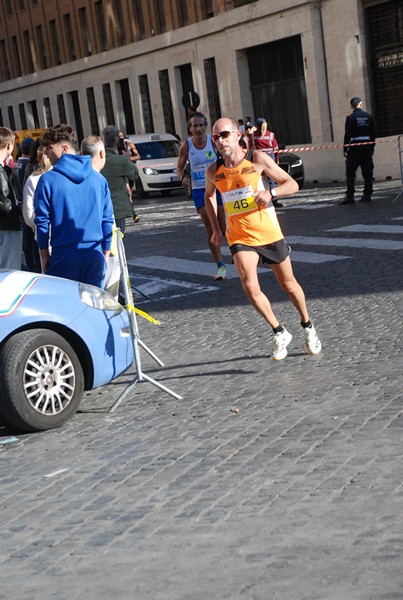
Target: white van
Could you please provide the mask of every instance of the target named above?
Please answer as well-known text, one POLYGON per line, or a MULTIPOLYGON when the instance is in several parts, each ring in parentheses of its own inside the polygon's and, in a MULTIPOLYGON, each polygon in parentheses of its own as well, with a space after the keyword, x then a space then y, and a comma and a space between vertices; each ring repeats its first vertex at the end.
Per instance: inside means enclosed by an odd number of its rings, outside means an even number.
POLYGON ((134 143, 141 158, 135 163, 139 171, 140 179, 136 183, 137 192, 139 197, 143 198, 147 197, 149 192, 160 192, 164 195, 168 195, 172 189, 182 189, 181 180, 176 173, 176 167, 179 155, 180 143, 176 137, 167 133, 150 133, 142 135, 128 135, 127 138, 134 143))

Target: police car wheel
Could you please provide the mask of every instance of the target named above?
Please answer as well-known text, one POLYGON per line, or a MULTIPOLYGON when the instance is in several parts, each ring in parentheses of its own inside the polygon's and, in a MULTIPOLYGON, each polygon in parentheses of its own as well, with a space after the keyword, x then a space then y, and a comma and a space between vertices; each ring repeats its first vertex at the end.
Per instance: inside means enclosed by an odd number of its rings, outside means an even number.
POLYGON ((67 341, 57 333, 44 329, 19 332, 7 340, 0 353, 0 412, 8 424, 22 431, 41 431, 61 426, 76 412, 81 401, 84 387, 84 377, 82 368, 76 353, 67 341))

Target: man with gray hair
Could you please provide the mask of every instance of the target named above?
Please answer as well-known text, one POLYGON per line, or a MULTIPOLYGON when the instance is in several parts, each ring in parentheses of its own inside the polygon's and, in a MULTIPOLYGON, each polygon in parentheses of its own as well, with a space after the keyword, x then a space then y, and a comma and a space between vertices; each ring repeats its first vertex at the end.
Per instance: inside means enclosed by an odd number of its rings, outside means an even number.
POLYGON ((100 172, 105 165, 106 160, 105 151, 105 146, 103 141, 100 136, 91 135, 84 138, 81 143, 80 149, 81 155, 86 156, 90 156, 93 168, 97 171, 100 172))
POLYGON ((119 155, 117 149, 117 145, 119 137, 118 129, 114 126, 110 125, 104 129, 102 135, 106 151, 106 163, 101 172, 106 179, 108 183, 113 203, 115 219, 117 227, 124 233, 125 231, 125 218, 132 216, 132 203, 127 183, 131 189, 139 176, 137 168, 127 156, 119 155))
MULTIPOLYGON (((104 281, 104 289, 118 300, 119 296, 120 279, 121 273, 117 247, 117 232, 116 225, 114 222, 111 248, 104 281)), ((95 135, 90 135, 82 140, 81 145, 81 153, 84 157, 87 155, 91 157, 92 167, 99 173, 105 165, 106 160, 104 143, 100 137, 95 135)))

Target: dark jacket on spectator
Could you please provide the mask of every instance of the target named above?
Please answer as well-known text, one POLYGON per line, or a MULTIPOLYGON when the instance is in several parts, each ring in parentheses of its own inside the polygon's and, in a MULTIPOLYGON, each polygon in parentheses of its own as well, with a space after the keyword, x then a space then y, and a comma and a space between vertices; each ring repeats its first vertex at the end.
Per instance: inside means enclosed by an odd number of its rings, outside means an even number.
POLYGON ((0 165, 0 230, 12 230, 17 231, 21 229, 21 210, 16 201, 15 194, 10 179, 11 169, 7 166, 0 165))
POLYGON ((101 173, 106 179, 108 183, 111 195, 114 211, 115 219, 121 219, 132 215, 132 206, 127 188, 127 182, 132 188, 135 181, 139 176, 137 168, 127 156, 122 156, 112 149, 106 146, 106 164, 101 173))

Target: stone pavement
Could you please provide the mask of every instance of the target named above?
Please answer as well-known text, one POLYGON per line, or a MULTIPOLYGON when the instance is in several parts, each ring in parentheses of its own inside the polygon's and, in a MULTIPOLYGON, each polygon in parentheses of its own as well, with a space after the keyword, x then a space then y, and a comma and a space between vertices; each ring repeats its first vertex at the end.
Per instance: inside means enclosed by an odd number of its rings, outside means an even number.
MULTIPOLYGON (((138 204, 141 223, 129 227, 125 241, 134 286, 151 299, 136 294, 136 303, 163 323, 159 328, 138 317, 141 338, 166 364, 161 368, 142 350, 143 371, 184 397, 179 401, 148 382, 140 382, 114 413, 107 410, 134 375, 128 373, 113 384, 87 394, 77 415, 61 429, 27 436, 15 434, 16 441, 0 445, 1 508, 0 597, 12 599, 102 600, 111 598, 144 600, 401 600, 403 596, 403 528, 402 449, 403 197, 391 204, 400 189, 398 182, 377 183, 373 203, 338 207, 343 189, 334 185, 303 190, 279 211, 282 227, 293 248, 294 269, 307 294, 308 304, 324 346, 321 357, 303 355, 303 340, 297 314, 266 269, 261 279, 278 315, 294 336, 287 359, 279 363, 269 360, 271 332, 246 301, 236 277, 218 283, 204 273, 215 268, 206 252, 205 234, 190 202, 180 195, 165 199, 155 196, 138 204), (178 267, 173 272, 163 259, 167 257, 178 267)), ((0 443, 11 433, 2 427, 0 443)))

